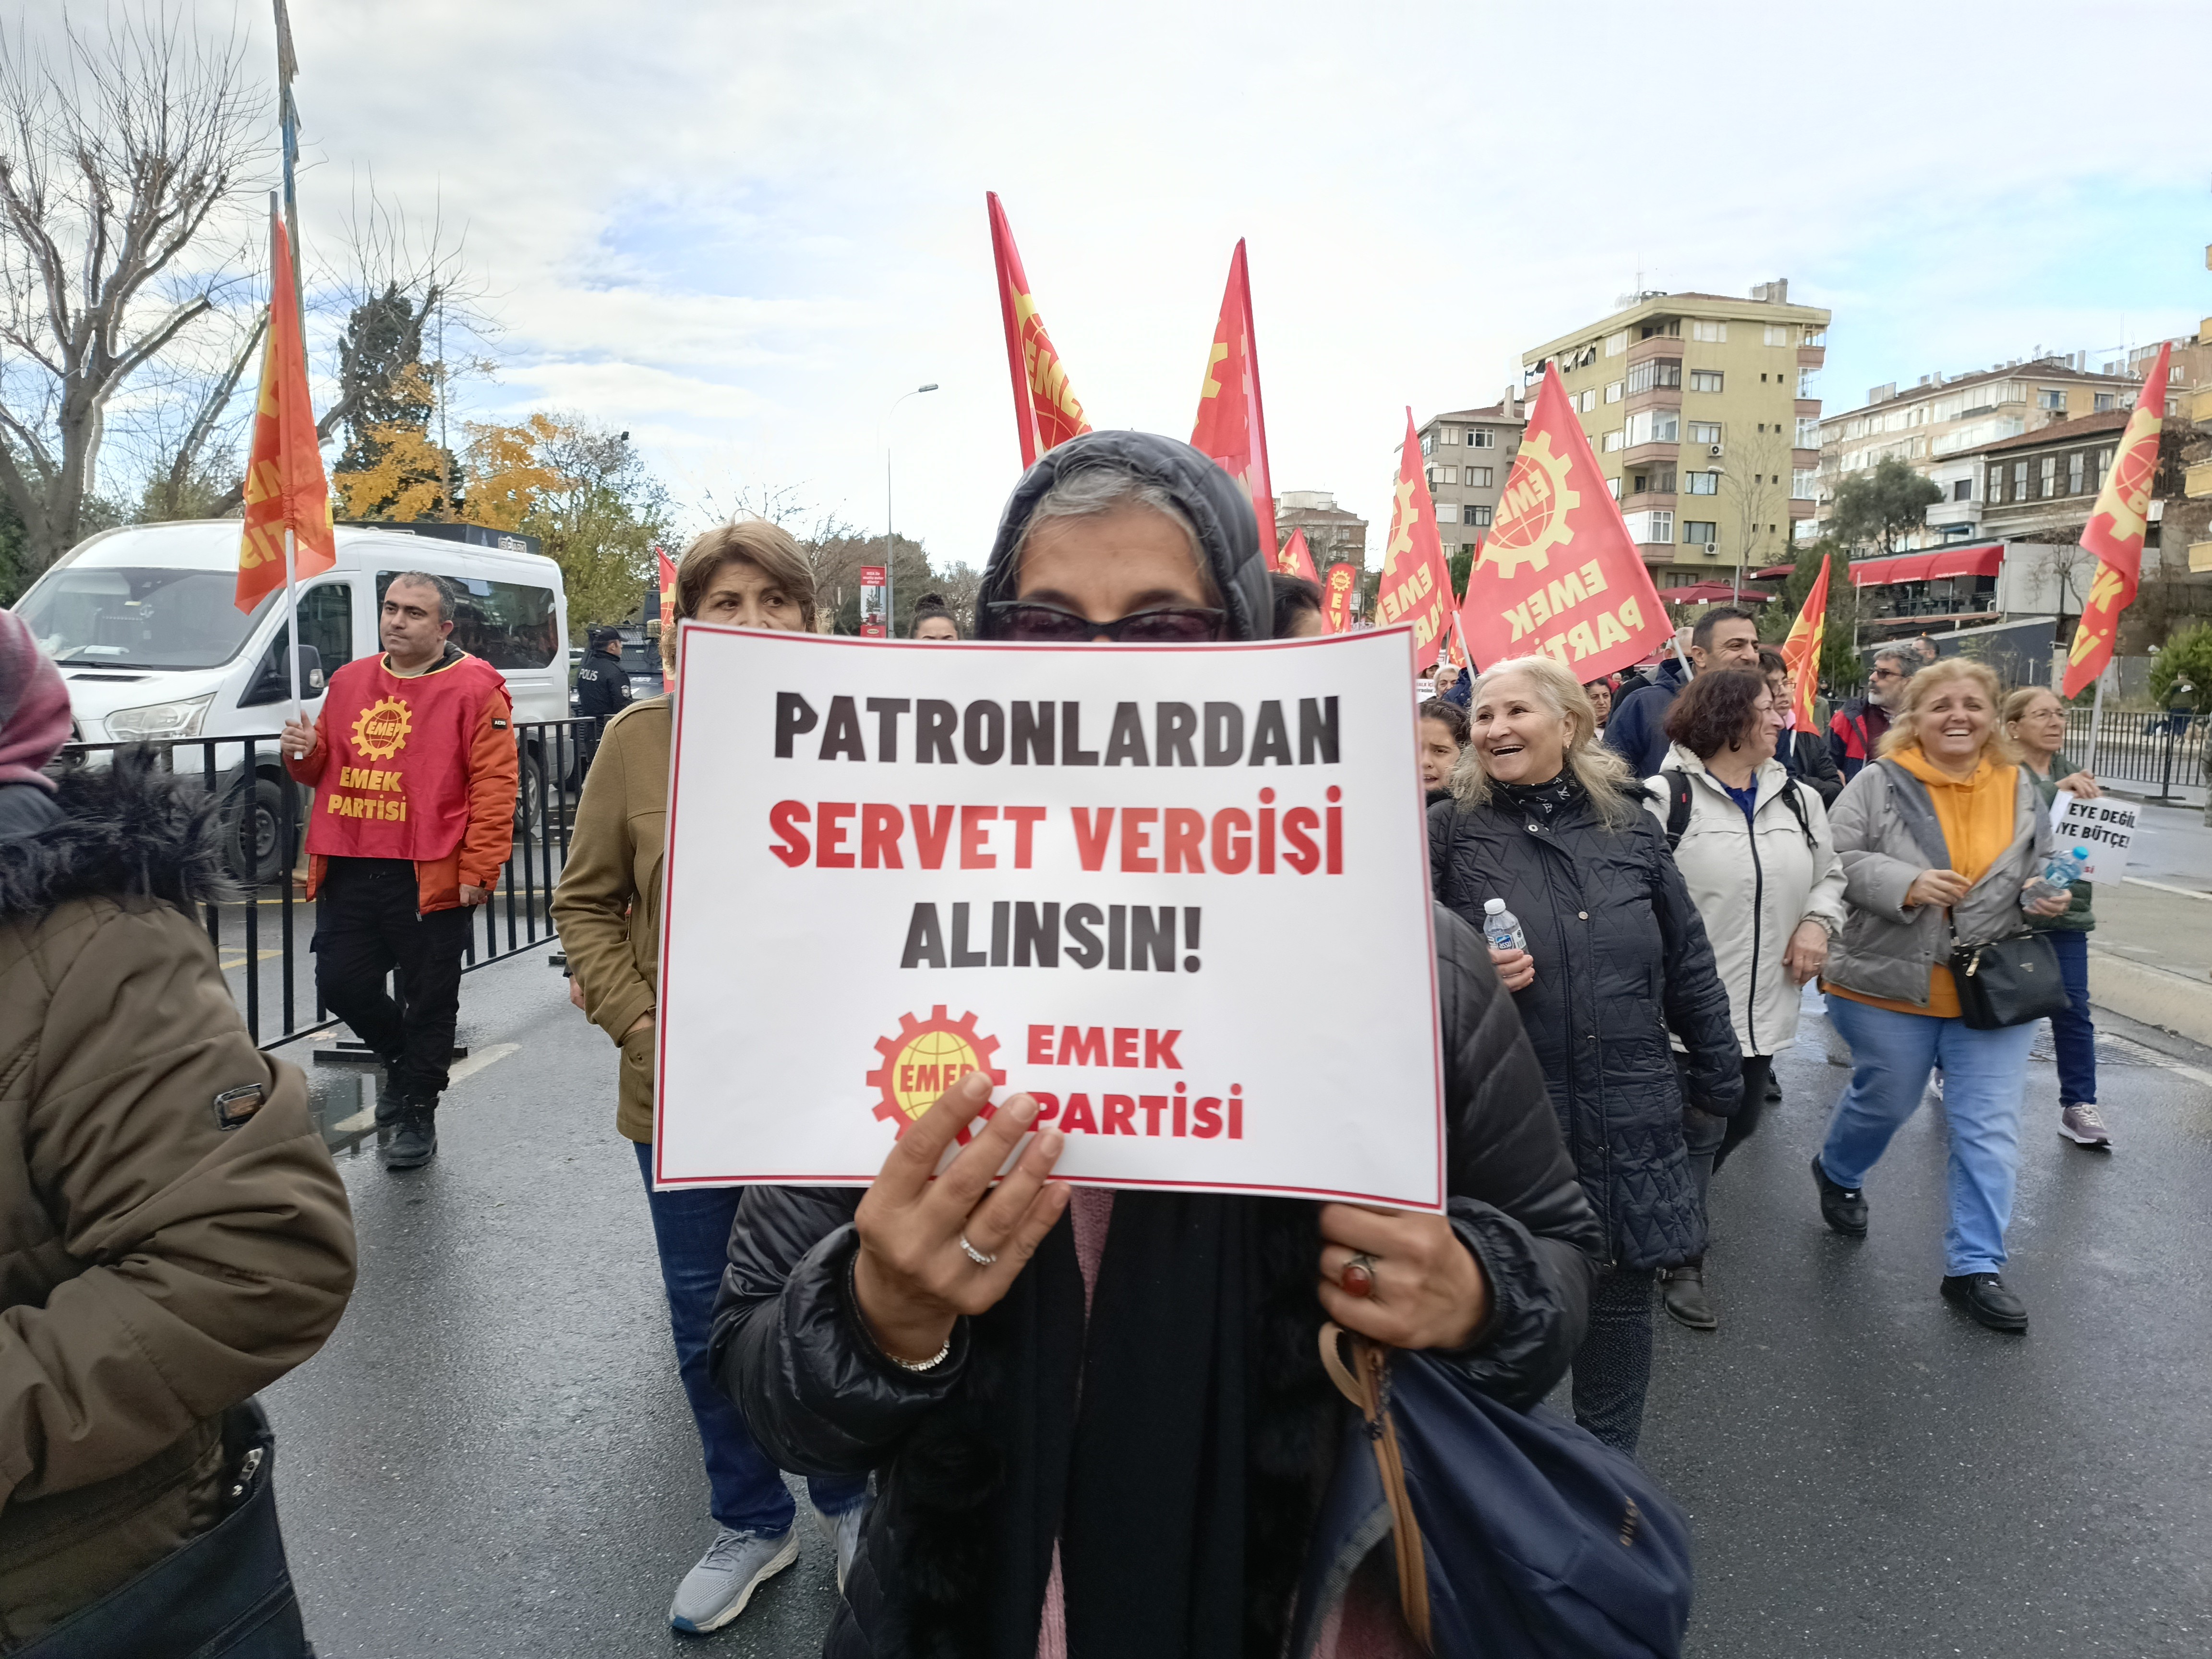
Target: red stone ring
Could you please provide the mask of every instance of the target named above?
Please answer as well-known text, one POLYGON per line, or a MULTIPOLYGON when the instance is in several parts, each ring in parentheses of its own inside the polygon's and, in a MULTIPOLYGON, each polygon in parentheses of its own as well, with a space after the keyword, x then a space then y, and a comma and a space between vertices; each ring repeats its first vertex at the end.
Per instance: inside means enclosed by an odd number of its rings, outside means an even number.
POLYGON ((1372 1296, 1375 1284, 1374 1270, 1378 1259, 1371 1254, 1360 1252, 1353 1255, 1340 1271, 1339 1282, 1341 1289, 1347 1296, 1365 1299, 1372 1296))

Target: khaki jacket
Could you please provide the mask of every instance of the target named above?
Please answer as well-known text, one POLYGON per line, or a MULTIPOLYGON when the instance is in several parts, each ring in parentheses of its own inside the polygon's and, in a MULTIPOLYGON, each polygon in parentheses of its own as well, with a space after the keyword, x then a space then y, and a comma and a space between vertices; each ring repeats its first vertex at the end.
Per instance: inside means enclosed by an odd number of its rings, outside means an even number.
POLYGON ((312 1121, 301 1073, 257 1050, 236 1011, 203 925, 177 905, 210 890, 219 863, 211 807, 186 805, 190 787, 125 750, 113 769, 68 781, 42 830, 0 841, 0 1649, 15 1645, 127 1580, 220 1519, 221 1414, 312 1356, 337 1325, 355 1280, 356 1244, 344 1188, 312 1121))
POLYGON ((638 1019, 657 1009, 664 853, 672 722, 670 700, 665 696, 635 703, 609 721, 591 766, 578 807, 567 861, 551 903, 552 916, 587 1015, 621 1048, 617 1129, 633 1141, 649 1143, 653 1138, 653 1027, 629 1035, 638 1019))

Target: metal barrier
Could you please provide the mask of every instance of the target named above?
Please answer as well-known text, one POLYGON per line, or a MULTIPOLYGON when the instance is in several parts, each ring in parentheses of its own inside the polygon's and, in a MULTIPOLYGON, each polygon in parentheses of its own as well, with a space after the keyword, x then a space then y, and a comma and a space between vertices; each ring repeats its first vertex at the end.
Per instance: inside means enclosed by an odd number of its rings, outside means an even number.
MULTIPOLYGON (((2208 743, 2212 743, 2212 719, 2168 713, 2123 712, 2106 709, 2099 726, 2095 761, 2098 775, 2106 780, 2159 787, 2158 800, 2172 799, 2175 791, 2204 787, 2208 781, 2208 743)), ((2068 736, 2061 758, 2069 770, 2087 763, 2092 711, 2085 707, 2067 709, 2068 736)))
MULTIPOLYGON (((240 890, 237 898, 203 906, 208 934, 256 1044, 270 1049, 337 1025, 316 992, 311 952, 314 908, 292 878, 314 794, 284 773, 276 733, 258 736, 167 740, 154 744, 171 770, 198 777, 219 803, 225 863, 240 890)), ((465 972, 554 940, 549 901, 566 862, 576 799, 604 721, 583 719, 515 724, 520 763, 514 847, 489 902, 478 908, 482 923, 471 926, 465 972)), ((67 744, 58 760, 63 771, 104 765, 120 743, 67 744)))

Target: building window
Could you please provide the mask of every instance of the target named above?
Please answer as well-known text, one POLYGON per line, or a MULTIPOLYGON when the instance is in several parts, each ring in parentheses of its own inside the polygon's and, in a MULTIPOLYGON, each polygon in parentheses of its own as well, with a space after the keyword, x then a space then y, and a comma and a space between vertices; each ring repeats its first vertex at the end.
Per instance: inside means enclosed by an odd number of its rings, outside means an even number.
POLYGON ((1680 441, 1680 416, 1678 410, 1668 409, 1657 409, 1641 411, 1629 417, 1625 431, 1625 443, 1632 447, 1650 443, 1675 443, 1680 441))
POLYGON ((1449 446, 1456 444, 1459 441, 1457 429, 1446 428, 1439 430, 1439 437, 1441 443, 1449 446))
POLYGON ((2053 388, 2042 388, 2038 391, 2038 406, 2046 410, 2063 413, 2067 407, 2067 393, 2063 389, 2053 388))
POLYGON ((1723 425, 1719 422, 1692 422, 1687 426, 1688 441, 1694 444, 1709 446, 1723 441, 1723 425))
POLYGON ((2111 412, 2116 406, 2115 394, 2108 392, 2094 393, 2093 401, 2094 413, 2111 412))
POLYGON ((1789 325, 1770 325, 1764 327, 1764 343, 1771 347, 1790 345, 1789 325))
POLYGON ((1620 402, 1624 395, 1624 382, 1617 380, 1606 385, 1604 399, 1606 403, 1610 404, 1620 402))
POLYGON ((1796 395, 1799 398, 1813 398, 1815 395, 1814 376, 1817 371, 1808 368, 1799 369, 1796 395))
POLYGON ((1625 519, 1632 540, 1639 544, 1673 544, 1674 531, 1674 515, 1670 509, 1654 509, 1626 514, 1625 519))
POLYGON ((1433 434, 1424 434, 1420 444, 1421 453, 1425 456, 1433 453, 1433 434))
POLYGON ((1607 433, 1603 435, 1602 447, 1605 453, 1612 453, 1619 450, 1623 447, 1624 438, 1623 431, 1617 429, 1607 433))
POLYGON ((1683 540, 1686 544, 1698 545, 1716 544, 1718 540, 1717 522, 1686 520, 1683 525, 1683 540))
POLYGON ((1987 501, 1991 504, 2001 503, 2004 499, 2003 479, 2003 469, 2002 465, 1992 465, 1988 468, 1987 483, 1987 501))
POLYGON ((1442 482, 1448 486, 1455 486, 1458 482, 1459 469, 1455 466, 1444 466, 1437 470, 1441 472, 1442 482))
POLYGON ((1796 500, 1815 500, 1819 474, 1816 470, 1794 471, 1791 478, 1791 499, 1796 500))
POLYGON ((1621 488, 1621 480, 1616 476, 1607 479, 1607 483, 1609 492, 1614 501, 1618 501, 1620 498, 1621 488))
POLYGON ((1652 389, 1679 388, 1681 385, 1681 364, 1679 359, 1654 359, 1631 368, 1626 384, 1627 395, 1636 395, 1652 389))
POLYGON ((1472 487, 1488 488, 1493 485, 1493 469, 1489 466, 1470 466, 1466 469, 1467 483, 1472 487))
POLYGON ((1629 342, 1627 331, 1624 329, 1607 337, 1605 342, 1605 355, 1609 357, 1621 355, 1626 350, 1629 342))
POLYGON ((1727 339, 1727 324, 1717 321, 1693 321, 1692 325, 1692 339, 1705 343, 1724 343, 1727 339))
POLYGON ((2101 490, 2112 455, 2111 448, 2100 448, 2094 453, 2093 489, 2101 490))
POLYGON ((2086 472, 2086 455, 2084 452, 2073 452, 2068 459, 2068 494, 2077 495, 2083 493, 2086 472))
POLYGON ((1579 395, 1576 405, 1578 412, 1585 413, 1591 412, 1595 406, 1597 394, 1595 388, 1583 390, 1579 395))
POLYGON ((1972 497, 1972 481, 1971 477, 1954 480, 1951 498, 1954 501, 1970 501, 1972 497))
POLYGON ((2014 464, 2011 497, 2013 501, 2019 501, 2029 499, 2029 464, 2024 460, 2014 464))
POLYGON ((1470 429, 1468 441, 1471 447, 1488 448, 1495 447, 1496 435, 1493 431, 1485 428, 1470 429))
POLYGON ((2039 494, 2045 498, 2055 496, 2057 493, 2056 483, 2057 459, 2056 456, 2047 456, 2042 459, 2040 465, 2039 494))
POLYGON ((1718 393, 1723 391, 1723 374, 1721 371, 1698 370, 1691 372, 1689 389, 1696 392, 1718 393))
POLYGON ((1684 493, 1695 495, 1717 495, 1720 475, 1717 471, 1690 471, 1683 477, 1684 493))
POLYGON ((1479 527, 1489 527, 1492 522, 1492 508, 1487 505, 1468 505, 1466 510, 1466 522, 1479 527))
POLYGON ((1820 447, 1819 420, 1817 416, 1800 416, 1796 418, 1794 447, 1802 449, 1816 449, 1820 447))
POLYGON ((1671 466, 1662 466, 1632 474, 1628 488, 1631 494, 1656 493, 1661 494, 1675 493, 1677 471, 1671 466))

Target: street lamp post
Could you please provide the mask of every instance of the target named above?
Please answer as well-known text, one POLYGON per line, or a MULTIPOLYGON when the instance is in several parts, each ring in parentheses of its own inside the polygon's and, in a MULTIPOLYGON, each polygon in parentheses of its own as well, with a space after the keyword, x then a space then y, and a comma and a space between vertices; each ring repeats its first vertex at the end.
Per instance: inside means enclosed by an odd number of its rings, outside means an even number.
POLYGON ((886 549, 884 571, 885 593, 885 622, 887 636, 895 638, 896 598, 893 571, 895 546, 893 530, 892 453, 890 437, 890 423, 899 405, 908 397, 938 391, 939 383, 927 383, 900 395, 887 410, 883 427, 886 475, 886 549))

